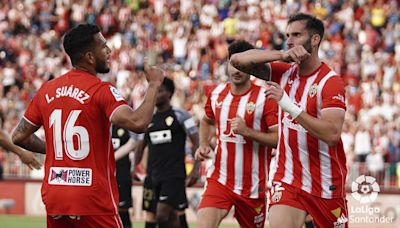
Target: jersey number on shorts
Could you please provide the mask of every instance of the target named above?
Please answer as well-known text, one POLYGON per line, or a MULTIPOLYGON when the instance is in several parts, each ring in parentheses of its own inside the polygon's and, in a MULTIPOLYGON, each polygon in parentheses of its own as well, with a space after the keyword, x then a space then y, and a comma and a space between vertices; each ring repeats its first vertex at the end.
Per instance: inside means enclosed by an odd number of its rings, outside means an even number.
POLYGON ((62 128, 62 109, 55 109, 50 116, 50 127, 53 127, 53 140, 55 155, 56 160, 63 160, 63 145, 65 150, 68 157, 73 160, 81 160, 87 157, 89 153, 90 148, 89 143, 89 136, 88 132, 86 128, 82 126, 75 126, 76 121, 80 114, 82 110, 72 110, 69 115, 64 125, 63 131, 62 128), (74 143, 74 138, 77 146, 75 149, 74 143))

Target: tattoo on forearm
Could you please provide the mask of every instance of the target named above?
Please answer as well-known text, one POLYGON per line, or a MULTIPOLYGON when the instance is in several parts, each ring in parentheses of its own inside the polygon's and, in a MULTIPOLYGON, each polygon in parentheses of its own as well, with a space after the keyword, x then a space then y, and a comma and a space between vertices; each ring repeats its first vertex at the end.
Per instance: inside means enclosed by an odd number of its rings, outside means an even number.
POLYGON ((36 136, 34 132, 39 128, 34 126, 28 122, 24 119, 21 119, 21 120, 15 130, 14 129, 13 138, 17 138, 17 145, 23 148, 34 152, 41 153, 45 154, 46 152, 45 142, 36 136))

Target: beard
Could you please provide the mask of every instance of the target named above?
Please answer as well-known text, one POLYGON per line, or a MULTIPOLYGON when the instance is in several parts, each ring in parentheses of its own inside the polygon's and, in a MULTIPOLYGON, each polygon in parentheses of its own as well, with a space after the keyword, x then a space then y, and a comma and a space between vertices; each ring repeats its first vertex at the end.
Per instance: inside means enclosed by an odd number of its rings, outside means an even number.
POLYGON ((304 42, 303 46, 307 52, 311 54, 312 53, 312 49, 311 38, 310 36, 305 43, 304 42))
POLYGON ((102 61, 98 59, 96 59, 96 64, 95 69, 97 73, 109 73, 110 69, 107 65, 106 61, 102 61))

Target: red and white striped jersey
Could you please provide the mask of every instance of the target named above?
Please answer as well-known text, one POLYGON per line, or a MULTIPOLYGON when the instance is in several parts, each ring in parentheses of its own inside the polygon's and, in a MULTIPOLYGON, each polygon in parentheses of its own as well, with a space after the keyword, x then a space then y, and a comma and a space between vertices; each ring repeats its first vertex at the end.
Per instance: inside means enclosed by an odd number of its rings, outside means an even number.
MULTIPOLYGON (((304 128, 294 120, 290 115, 279 108, 279 125, 278 160, 276 170, 273 181, 287 183, 299 188, 313 195, 328 199, 341 197, 345 197, 345 181, 347 172, 346 167, 346 159, 341 138, 335 146, 329 147, 327 143, 313 136, 304 128)), ((341 78, 324 63, 316 70, 312 74, 305 76, 299 76, 297 64, 291 64, 274 62, 270 63, 272 80, 280 84, 284 89, 292 101, 310 115, 319 119, 322 111, 329 109, 339 109, 346 110, 344 84, 341 78)))
POLYGON ((259 131, 266 132, 270 126, 277 125, 277 104, 272 101, 267 101, 265 97, 265 89, 253 84, 247 92, 241 95, 233 95, 230 91, 230 83, 218 85, 211 93, 205 106, 205 110, 206 116, 216 122, 217 145, 215 149, 215 158, 207 173, 207 177, 213 179, 226 186, 238 195, 251 198, 260 198, 265 196, 266 186, 266 180, 268 176, 269 165, 271 158, 271 150, 253 140, 234 133, 231 129, 230 120, 238 116, 244 120, 247 126, 259 131))

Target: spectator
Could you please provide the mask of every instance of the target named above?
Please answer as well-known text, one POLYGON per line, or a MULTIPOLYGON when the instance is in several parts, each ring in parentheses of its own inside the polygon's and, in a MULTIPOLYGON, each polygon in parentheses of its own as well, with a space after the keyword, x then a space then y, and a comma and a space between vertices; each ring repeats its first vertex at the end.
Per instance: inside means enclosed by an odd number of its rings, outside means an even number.
POLYGON ((358 129, 355 135, 354 144, 354 148, 356 156, 356 160, 360 162, 365 162, 367 155, 371 152, 372 148, 370 134, 364 125, 360 124, 358 129))

